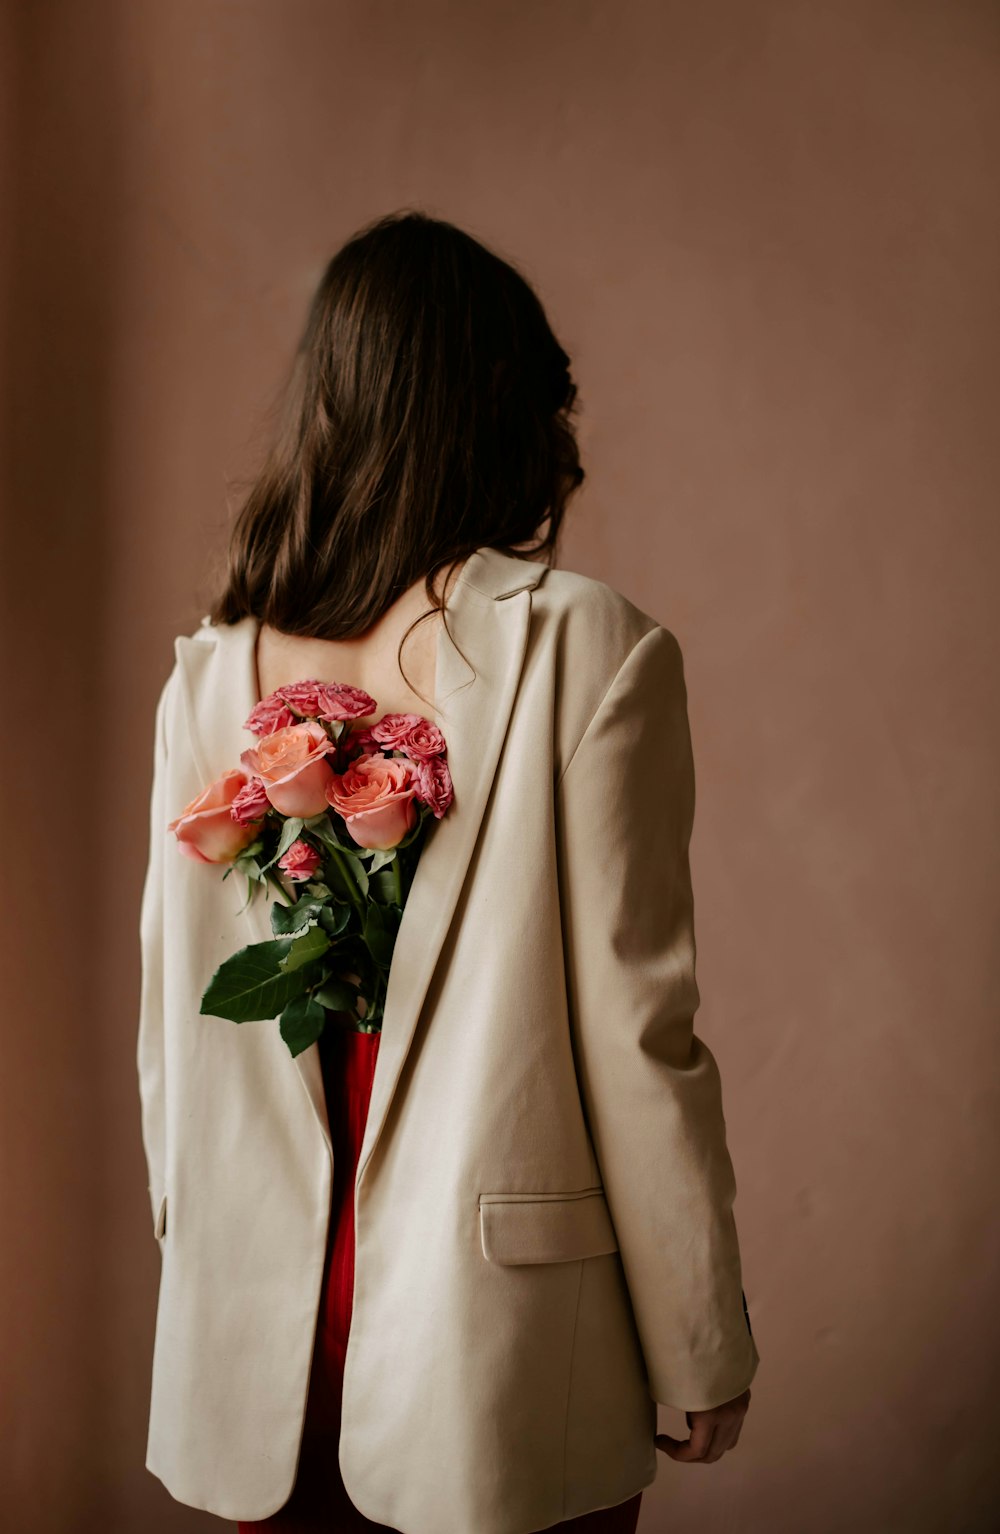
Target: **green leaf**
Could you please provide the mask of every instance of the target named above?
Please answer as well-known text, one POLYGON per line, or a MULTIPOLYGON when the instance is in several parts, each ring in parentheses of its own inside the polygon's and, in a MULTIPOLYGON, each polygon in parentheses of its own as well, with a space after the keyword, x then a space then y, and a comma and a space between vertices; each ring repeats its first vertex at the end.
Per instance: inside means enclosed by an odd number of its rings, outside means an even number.
POLYGON ((279 1030, 293 1057, 299 1054, 317 1040, 322 1032, 326 1021, 324 1008, 317 1000, 302 994, 287 1005, 281 1015, 279 1030))
POLYGON ((293 939, 287 954, 280 961, 282 969, 288 974, 298 970, 323 955, 330 946, 330 938, 319 926, 311 926, 300 936, 293 939))
POLYGON ((364 933, 364 940, 374 961, 380 968, 387 969, 391 960, 393 949, 393 933, 387 931, 383 916, 383 907, 374 902, 369 905, 366 915, 364 933))
POLYGON ((396 848, 390 849, 376 849, 373 854, 371 862, 368 866, 369 879, 386 866, 395 861, 396 857, 396 848))
POLYGON ((316 817, 308 826, 310 833, 334 854, 332 865, 335 872, 339 872, 344 879, 349 878, 358 892, 367 897, 368 891, 368 874, 362 859, 362 850, 354 845, 340 841, 329 822, 329 816, 316 817))
POLYGON ((369 895, 369 882, 367 870, 359 854, 355 851, 344 853, 345 863, 354 879, 361 895, 367 900, 369 895))
POLYGON ((336 850, 345 851, 357 851, 353 844, 342 842, 337 835, 331 816, 328 812, 324 812, 306 822, 307 829, 315 836, 326 845, 336 850))
POLYGON ((303 827, 304 823, 302 819, 295 817, 290 817, 284 823, 275 853, 268 863, 262 865, 265 871, 278 861, 297 839, 303 827))
POLYGON ((359 992, 356 986, 338 977, 333 977, 314 992, 315 999, 325 1007, 335 1011, 354 1011, 359 992))
POLYGON ((254 881, 251 875, 247 872, 247 898, 240 910, 240 915, 250 907, 257 892, 258 886, 254 881))
POLYGON ((380 1027, 384 1013, 383 1005, 372 1005, 362 1021, 366 1026, 364 1031, 375 1031, 380 1027))
POLYGON ((325 810, 314 816, 307 818, 304 823, 306 829, 320 835, 325 831, 332 835, 332 826, 329 812, 325 810))
POLYGON ((394 946, 401 922, 402 916, 402 908, 397 905, 389 905, 382 908, 382 917, 384 926, 392 946, 394 946))
POLYGON ((324 904, 321 909, 319 920, 320 927, 332 937, 339 935, 347 926, 350 920, 352 909, 351 905, 339 902, 335 904, 324 904))
POLYGON ((397 897, 396 874, 394 867, 390 865, 379 870, 370 880, 369 893, 370 898, 377 899, 381 904, 386 905, 395 902, 397 897))
POLYGON ((287 972, 280 966, 292 947, 293 939, 286 937, 277 940, 249 945, 227 959, 217 969, 203 995, 200 1008, 201 1015, 215 1016, 239 1023, 253 1020, 272 1019, 309 984, 309 975, 300 968, 287 972))
POLYGON ((317 924, 324 908, 324 902, 318 899, 306 900, 300 897, 293 905, 286 906, 276 903, 272 906, 270 916, 272 932, 277 936, 299 933, 305 930, 307 926, 317 924))

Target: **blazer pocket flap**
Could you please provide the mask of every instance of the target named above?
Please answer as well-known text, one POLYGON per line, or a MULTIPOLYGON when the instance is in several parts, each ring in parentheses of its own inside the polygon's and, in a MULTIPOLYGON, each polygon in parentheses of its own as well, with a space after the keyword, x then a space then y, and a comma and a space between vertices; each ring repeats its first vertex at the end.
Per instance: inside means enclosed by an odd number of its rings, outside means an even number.
POLYGON ((499 1264, 523 1264, 568 1261, 611 1253, 619 1248, 603 1190, 598 1188, 568 1194, 482 1193, 479 1199, 482 1250, 487 1260, 499 1264))
POLYGON ((156 1239, 160 1239, 165 1235, 166 1227, 167 1197, 165 1191, 161 1197, 154 1226, 154 1235, 156 1239))

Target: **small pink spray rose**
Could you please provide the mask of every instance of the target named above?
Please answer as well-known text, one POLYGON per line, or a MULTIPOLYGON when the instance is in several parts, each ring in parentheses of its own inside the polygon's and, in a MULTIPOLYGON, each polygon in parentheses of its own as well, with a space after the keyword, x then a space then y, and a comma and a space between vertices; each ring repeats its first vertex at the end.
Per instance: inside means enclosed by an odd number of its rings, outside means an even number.
POLYGON ((278 694, 274 693, 259 702, 245 721, 243 728, 260 737, 269 735, 280 729, 290 727, 299 721, 278 694))
POLYGON ((304 680, 280 687, 256 704, 243 727, 262 738, 309 718, 328 721, 350 720, 367 716, 377 708, 376 700, 363 690, 346 684, 304 680))
POLYGON ((294 882, 304 882, 314 877, 321 865, 322 859, 317 849, 299 837, 278 862, 278 867, 294 882))
POLYGON ((392 713, 385 715, 365 733, 385 751, 399 751, 414 760, 423 760, 438 756, 446 751, 446 743, 443 734, 438 726, 424 717, 413 713, 392 713))
POLYGON ((271 807, 262 780, 258 777, 252 777, 241 789, 234 799, 230 811, 233 819, 242 825, 248 825, 259 821, 271 807))
POLYGON ((347 684, 322 682, 310 680, 286 685, 277 690, 277 694, 289 708, 301 716, 327 721, 349 720, 364 717, 375 711, 378 702, 365 691, 347 684))
POLYGON ((453 801, 454 793, 452 776, 444 757, 435 755, 427 758, 414 760, 413 767, 417 795, 430 809, 436 819, 442 819, 453 801))

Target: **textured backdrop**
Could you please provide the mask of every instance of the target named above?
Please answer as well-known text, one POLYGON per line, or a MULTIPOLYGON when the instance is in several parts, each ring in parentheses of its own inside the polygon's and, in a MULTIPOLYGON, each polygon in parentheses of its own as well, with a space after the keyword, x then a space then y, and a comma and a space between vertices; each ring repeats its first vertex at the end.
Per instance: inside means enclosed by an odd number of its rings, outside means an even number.
POLYGON ((133 1054, 138 990, 137 908, 146 848, 152 709, 177 634, 198 625, 235 493, 326 257, 362 222, 406 204, 455 220, 524 265, 575 362, 588 484, 569 517, 563 563, 607 580, 672 629, 684 647, 698 775, 694 855, 703 1033, 723 1068, 748 1300, 762 1361, 739 1449, 711 1468, 662 1462, 643 1509, 640 1534, 819 1534, 994 1530, 1000 1521, 996 1449, 998 894, 998 165, 1000 13, 989 3, 586 3, 387 3, 53 0, 4 10, 2 324, 6 979, 0 1101, 0 1481, 6 1515, 21 1534, 162 1534, 220 1526, 173 1501, 143 1464, 158 1255, 150 1233, 133 1054))

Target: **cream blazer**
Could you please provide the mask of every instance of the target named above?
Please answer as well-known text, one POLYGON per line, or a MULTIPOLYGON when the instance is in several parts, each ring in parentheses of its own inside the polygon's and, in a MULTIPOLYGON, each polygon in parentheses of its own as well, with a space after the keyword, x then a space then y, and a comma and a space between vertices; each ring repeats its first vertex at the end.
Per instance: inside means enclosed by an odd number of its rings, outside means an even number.
MULTIPOLYGON (((370 1107, 355 1186, 357 1256, 338 1460, 349 1497, 367 1518, 407 1534, 524 1534, 628 1498, 656 1478, 656 1402, 703 1410, 741 1393, 759 1363, 746 1312, 717 1063, 691 1027, 699 1001, 688 852, 695 800, 682 654, 671 633, 604 582, 480 548, 467 562, 447 604, 453 639, 439 628, 435 703, 447 741, 455 802, 428 835, 397 935, 370 1107)), ((157 708, 150 853, 141 911, 142 987, 137 1062, 152 1222, 161 1257, 146 1464, 178 1501, 232 1520, 262 1520, 285 1504, 296 1480, 328 1229, 333 1156, 317 1043, 292 1059, 273 1022, 237 1024, 199 1015, 200 995, 218 964, 242 945, 271 937, 263 891, 245 913, 246 882, 182 857, 165 824, 253 741, 241 728, 255 701, 255 618, 181 637, 157 708)))

